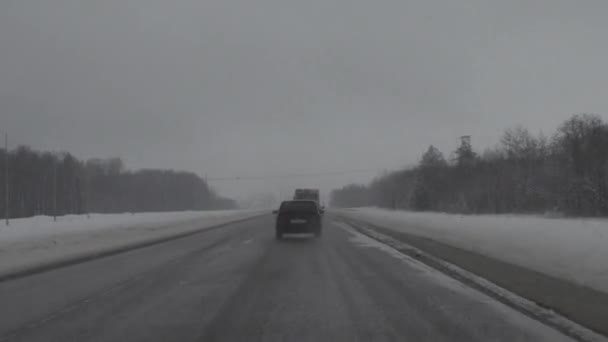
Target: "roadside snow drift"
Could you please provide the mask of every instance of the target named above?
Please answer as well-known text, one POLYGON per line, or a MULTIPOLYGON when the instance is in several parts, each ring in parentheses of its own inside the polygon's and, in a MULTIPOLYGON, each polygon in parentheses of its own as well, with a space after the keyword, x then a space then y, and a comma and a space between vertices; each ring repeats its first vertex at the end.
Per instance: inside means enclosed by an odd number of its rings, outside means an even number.
POLYGON ((458 215, 439 213, 427 213, 383 210, 375 208, 357 208, 359 209, 337 210, 339 214, 390 229, 429 238, 525 267, 599 290, 608 293, 608 219, 547 218, 538 216, 510 215, 458 215))
POLYGON ((255 216, 264 212, 259 210, 228 210, 224 211, 170 212, 164 213, 108 214, 72 215, 59 217, 55 223, 52 217, 42 216, 11 220, 9 227, 0 222, 0 275, 10 274, 42 264, 49 264, 103 251, 132 245, 207 228, 217 225, 255 216))

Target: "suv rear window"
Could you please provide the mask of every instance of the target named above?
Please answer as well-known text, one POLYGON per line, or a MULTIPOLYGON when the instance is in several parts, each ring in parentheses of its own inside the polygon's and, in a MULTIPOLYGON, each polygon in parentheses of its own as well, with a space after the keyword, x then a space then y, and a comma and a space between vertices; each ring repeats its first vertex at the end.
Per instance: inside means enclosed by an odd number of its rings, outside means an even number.
POLYGON ((317 207, 315 203, 311 202, 302 201, 300 202, 285 202, 281 205, 280 212, 283 213, 289 212, 306 213, 317 213, 317 207))

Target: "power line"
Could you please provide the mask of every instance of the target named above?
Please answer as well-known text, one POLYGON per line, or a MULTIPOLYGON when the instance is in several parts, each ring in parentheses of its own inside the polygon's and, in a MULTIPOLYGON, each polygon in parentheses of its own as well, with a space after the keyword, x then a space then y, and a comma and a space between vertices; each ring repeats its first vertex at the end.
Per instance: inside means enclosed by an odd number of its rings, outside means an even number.
POLYGON ((343 175, 359 173, 375 173, 380 172, 383 170, 373 169, 361 169, 359 170, 333 171, 329 172, 307 173, 301 173, 289 174, 277 175, 255 176, 238 176, 224 177, 208 178, 208 181, 225 181, 248 180, 255 180, 278 179, 300 178, 315 177, 321 177, 343 175))

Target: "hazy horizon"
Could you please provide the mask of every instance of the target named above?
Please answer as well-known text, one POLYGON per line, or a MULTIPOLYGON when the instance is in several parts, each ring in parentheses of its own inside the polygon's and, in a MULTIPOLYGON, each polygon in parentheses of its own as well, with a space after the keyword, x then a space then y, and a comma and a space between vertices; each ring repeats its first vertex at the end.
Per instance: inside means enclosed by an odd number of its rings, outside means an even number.
POLYGON ((315 0, 307 2, 263 1, 129 1, 110 0, 99 2, 25 0, 0 3, 0 131, 9 131, 12 145, 29 145, 36 149, 69 151, 81 159, 121 157, 129 169, 160 168, 187 170, 209 178, 212 186, 224 196, 235 197, 268 192, 284 196, 296 187, 319 187, 326 191, 353 182, 364 183, 383 172, 414 164, 431 143, 447 155, 454 150, 461 135, 470 135, 478 151, 497 143, 504 129, 521 123, 533 133, 550 132, 574 113, 596 113, 607 119, 608 59, 606 1, 534 1, 377 1, 315 0), (319 174, 320 176, 285 178, 293 175, 319 174), (215 180, 239 176, 241 180, 215 180))

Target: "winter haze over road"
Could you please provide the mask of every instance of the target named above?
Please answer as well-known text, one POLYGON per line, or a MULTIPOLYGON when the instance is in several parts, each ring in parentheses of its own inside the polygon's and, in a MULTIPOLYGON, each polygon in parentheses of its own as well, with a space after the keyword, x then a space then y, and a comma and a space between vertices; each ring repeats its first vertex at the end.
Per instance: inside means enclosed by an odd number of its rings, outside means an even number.
POLYGON ((67 150, 82 158, 120 156, 130 168, 171 168, 191 170, 211 177, 288 175, 358 170, 372 171, 316 177, 227 181, 212 183, 225 196, 242 196, 254 192, 289 193, 294 186, 317 185, 326 190, 352 182, 366 182, 385 168, 392 169, 415 162, 431 142, 447 153, 454 149, 460 135, 469 134, 480 150, 495 143, 505 127, 520 123, 534 131, 553 131, 556 125, 574 113, 593 112, 604 115, 608 102, 605 92, 608 81, 606 34, 608 2, 591 0, 581 3, 564 0, 513 1, 380 1, 314 0, 302 2, 225 0, 130 1, 29 0, 0 2, 0 104, 0 127, 10 133, 12 143, 50 150, 67 150))

